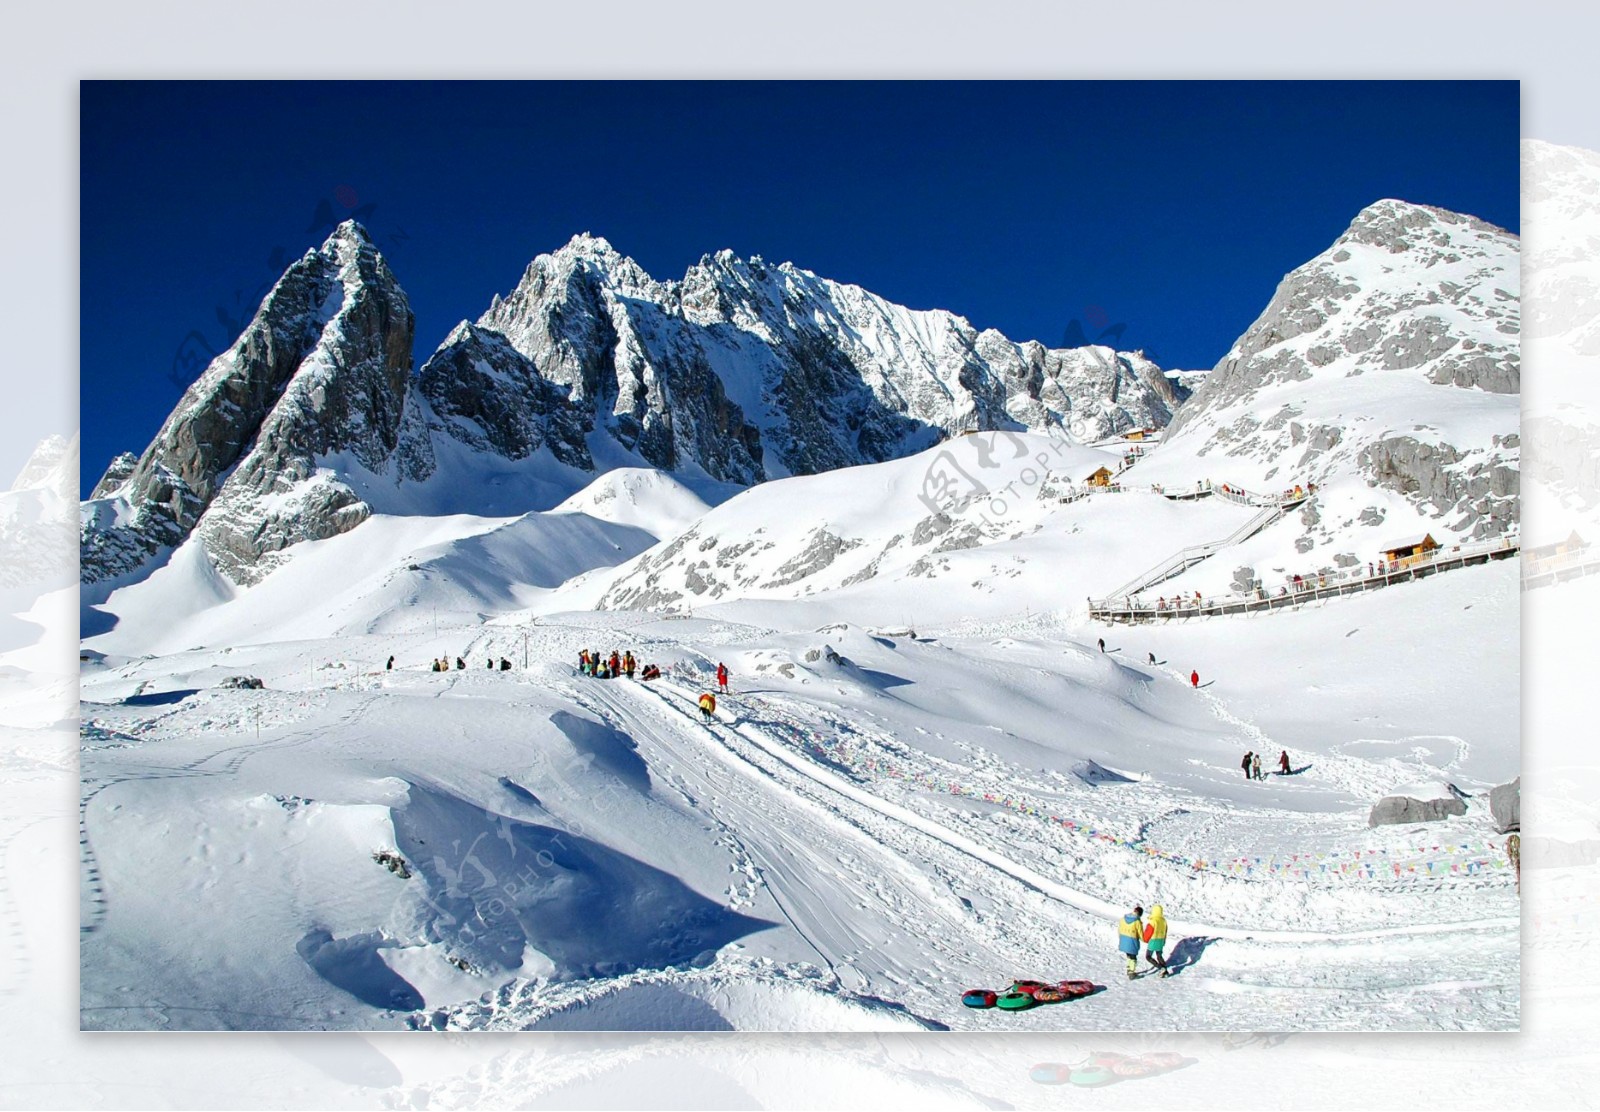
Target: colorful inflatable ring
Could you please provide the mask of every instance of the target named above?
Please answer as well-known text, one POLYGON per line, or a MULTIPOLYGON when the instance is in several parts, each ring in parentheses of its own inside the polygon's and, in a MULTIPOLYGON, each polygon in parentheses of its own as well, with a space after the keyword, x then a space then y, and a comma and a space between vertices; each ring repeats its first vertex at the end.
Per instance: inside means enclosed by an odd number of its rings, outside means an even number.
POLYGON ((965 992, 962 997, 963 1004, 967 1007, 985 1009, 995 1007, 997 1000, 997 994, 994 990, 980 989, 973 989, 965 992))
POLYGON ((1152 1052, 1144 1056, 1144 1060, 1152 1064, 1158 1069, 1165 1071, 1177 1069, 1189 1063, 1190 1059, 1186 1059, 1183 1055, 1173 1052, 1152 1052))
POLYGON ((1014 992, 1031 993, 1040 989, 1055 987, 1037 980, 1018 980, 1011 984, 1010 991, 1014 992))
POLYGON ((1056 1003, 1069 999, 1068 995, 1056 989, 1037 989, 1032 995, 1037 1003, 1056 1003))
POLYGON ((1064 1084, 1068 1082, 1072 1071, 1070 1066, 1054 1063, 1043 1063, 1033 1067, 1030 1073, 1030 1079, 1036 1083, 1050 1085, 1064 1084))
POLYGON ((1084 980, 1070 980, 1060 982, 1056 989, 1070 998, 1082 997, 1092 994, 1096 987, 1093 982, 1084 980))
POLYGON ((1109 1069, 1102 1066, 1089 1066, 1072 1070, 1068 1077, 1072 1084, 1085 1087, 1096 1087, 1112 1083, 1119 1080, 1118 1076, 1109 1069))
POLYGON ((1110 1065, 1110 1070, 1120 1078, 1136 1078, 1149 1076, 1161 1072, 1162 1067, 1145 1057, 1135 1057, 1122 1059, 1110 1065))
POLYGON ((1120 1053, 1109 1051, 1099 1051, 1089 1055, 1080 1068, 1110 1068, 1127 1056, 1120 1053))
POLYGON ((1033 1006, 1036 1002, 1032 994, 1023 992, 1007 992, 997 996, 997 1006, 1002 1009, 1009 1010, 1024 1010, 1033 1006))

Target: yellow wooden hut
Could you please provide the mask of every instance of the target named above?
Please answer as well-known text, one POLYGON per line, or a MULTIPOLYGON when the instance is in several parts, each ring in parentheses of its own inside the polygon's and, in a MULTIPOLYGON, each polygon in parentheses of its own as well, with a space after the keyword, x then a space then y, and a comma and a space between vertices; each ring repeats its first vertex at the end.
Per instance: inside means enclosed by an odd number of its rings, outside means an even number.
POLYGON ((1101 466, 1083 481, 1089 486, 1102 487, 1109 486, 1114 477, 1114 473, 1106 466, 1101 466))
POLYGON ((1415 563, 1427 558, 1430 553, 1441 546, 1428 534, 1424 534, 1419 537, 1410 537, 1384 546, 1381 550, 1384 562, 1402 567, 1415 563))
POLYGON ((1562 540, 1525 549, 1525 557, 1537 562, 1586 550, 1587 544, 1575 530, 1562 540))

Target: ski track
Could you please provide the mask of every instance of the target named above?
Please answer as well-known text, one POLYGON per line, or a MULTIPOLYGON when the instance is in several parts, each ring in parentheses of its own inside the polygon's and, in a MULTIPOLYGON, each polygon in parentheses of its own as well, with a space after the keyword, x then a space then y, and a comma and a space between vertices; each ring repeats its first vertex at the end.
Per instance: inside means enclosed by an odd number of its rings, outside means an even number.
MULTIPOLYGON (((828 771, 794 755, 749 727, 741 727, 725 718, 726 711, 718 711, 719 720, 767 754, 808 779, 905 826, 918 831, 967 856, 1008 874, 1017 882, 1101 920, 1116 920, 1126 909, 1057 882, 927 818, 851 784, 828 771)), ((1474 921, 1352 931, 1283 931, 1248 929, 1176 919, 1169 920, 1173 931, 1241 941, 1293 943, 1350 941, 1392 938, 1420 934, 1457 933, 1517 927, 1519 920, 1510 917, 1474 921)), ((685 703, 694 704, 692 694, 680 688, 672 688, 685 703)))
POLYGON ((913 997, 906 1005, 916 1015, 921 1007, 943 1005, 944 992, 928 990, 930 970, 970 977, 1000 961, 1001 952, 1015 955, 1017 938, 996 938, 989 930, 977 930, 949 888, 940 889, 894 848, 906 838, 875 813, 845 810, 784 763, 774 764, 759 747, 734 744, 643 689, 604 683, 583 703, 637 739, 652 752, 667 780, 702 813, 709 812, 754 861, 760 880, 781 913, 848 990, 867 989, 913 997), (858 908, 877 905, 873 926, 889 925, 901 938, 864 937, 859 926, 839 918, 832 900, 843 887, 858 908), (908 951, 921 954, 925 963, 911 969, 894 956, 908 951), (927 929, 930 915, 945 929, 927 929), (945 939, 962 939, 958 947, 945 939))

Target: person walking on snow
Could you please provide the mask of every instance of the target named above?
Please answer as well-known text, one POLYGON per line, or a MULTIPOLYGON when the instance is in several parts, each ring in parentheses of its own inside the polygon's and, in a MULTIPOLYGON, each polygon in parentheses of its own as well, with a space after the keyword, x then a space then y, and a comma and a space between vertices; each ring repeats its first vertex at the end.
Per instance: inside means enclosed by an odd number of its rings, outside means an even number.
POLYGON ((614 649, 608 661, 608 665, 612 678, 621 673, 621 658, 619 653, 614 649))
POLYGON ((1251 778, 1251 771, 1253 754, 1247 751, 1241 763, 1245 778, 1248 780, 1251 778))
POLYGON ((1136 905, 1132 912, 1124 916, 1118 924, 1119 942, 1119 949, 1126 959, 1127 966, 1126 970, 1129 980, 1137 976, 1137 962, 1144 929, 1142 920, 1143 908, 1136 905))
POLYGON ((1290 759, 1286 749, 1281 751, 1279 762, 1279 770, 1281 774, 1286 775, 1290 774, 1291 770, 1290 759))
POLYGON ((392 654, 388 658, 386 665, 386 670, 393 670, 395 658, 392 654))
POLYGON ((698 704, 704 722, 709 725, 712 720, 716 705, 715 696, 708 691, 699 698, 698 704))
POLYGON ((630 680, 634 677, 636 666, 636 661, 630 649, 624 654, 623 663, 624 672, 630 680))
POLYGON ((1105 652, 1105 642, 1103 638, 1098 638, 1098 647, 1100 652, 1103 653, 1105 652))
POLYGON ((1160 968, 1163 979, 1170 974, 1164 956, 1164 949, 1168 928, 1162 905, 1157 904, 1152 907, 1150 919, 1144 928, 1143 938, 1146 944, 1146 959, 1153 968, 1160 968))
POLYGON ((1199 680, 1198 671, 1192 671, 1191 676, 1191 684, 1193 688, 1198 689, 1199 680))
POLYGON ((1148 661, 1150 665, 1154 666, 1157 662, 1153 652, 1149 652, 1148 655, 1148 661))
POLYGON ((729 674, 727 669, 725 663, 719 662, 716 672, 717 683, 722 693, 726 694, 728 690, 728 680, 729 674))
POLYGON ((1256 780, 1264 780, 1264 776, 1261 765, 1261 758, 1259 754, 1252 754, 1252 778, 1256 780))

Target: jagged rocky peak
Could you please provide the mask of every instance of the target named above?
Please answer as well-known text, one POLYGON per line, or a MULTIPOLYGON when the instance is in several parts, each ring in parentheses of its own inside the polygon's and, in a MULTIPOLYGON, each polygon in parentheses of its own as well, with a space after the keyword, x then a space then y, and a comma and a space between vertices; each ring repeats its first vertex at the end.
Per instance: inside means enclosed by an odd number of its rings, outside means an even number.
POLYGON ((47 490, 71 501, 76 500, 78 456, 78 434, 74 432, 70 438, 59 434, 47 436, 39 442, 11 486, 11 490, 47 490))
POLYGON ((417 388, 434 416, 433 429, 477 449, 491 451, 510 460, 521 460, 547 445, 557 460, 588 471, 595 467, 585 442, 586 425, 568 402, 568 391, 542 377, 530 359, 517 350, 499 333, 463 320, 417 373, 417 388))
POLYGON ((1502 239, 1511 236, 1506 231, 1476 217, 1432 206, 1422 205, 1396 199, 1383 199, 1368 206, 1357 215, 1348 229, 1335 244, 1335 251, 1341 244, 1362 243, 1379 247, 1392 254, 1432 247, 1441 259, 1452 262, 1460 257, 1460 251, 1473 251, 1470 242, 1458 241, 1451 233, 1453 228, 1502 239))
POLYGON ((120 490, 132 475, 139 461, 139 457, 131 452, 123 452, 113 459, 92 491, 90 499, 104 498, 120 490))
MULTIPOLYGON (((742 484, 900 458, 970 430, 1066 428, 1084 440, 1168 421, 1177 397, 1159 370, 1136 353, 1019 344, 944 310, 912 310, 786 263, 776 266, 726 250, 706 256, 678 281, 658 281, 600 237, 585 233, 531 262, 509 294, 495 297, 481 317, 458 326, 414 377, 411 373, 412 311, 386 263, 358 223, 348 223, 288 268, 234 346, 207 367, 140 458, 113 463, 84 511, 83 579, 95 583, 139 571, 156 555, 194 535, 224 574, 242 584, 264 576, 287 546, 351 529, 392 498, 396 507, 422 505, 398 484, 431 480, 444 460, 470 459, 472 452, 519 462, 546 449, 557 462, 585 471, 618 459, 742 484)), ((423 502, 470 512, 471 500, 435 482, 423 502)))
POLYGON ((1512 394, 1520 390, 1518 238, 1475 217, 1396 200, 1382 200, 1362 210, 1329 249, 1283 278, 1267 308, 1211 373, 1174 423, 1174 433, 1211 405, 1234 401, 1271 382, 1306 379, 1325 366, 1342 375, 1419 370, 1432 382, 1512 394))
POLYGON ((96 487, 96 498, 116 498, 125 505, 115 513, 86 512, 81 540, 82 578, 91 583, 133 572, 163 548, 176 546, 197 530, 217 564, 239 580, 251 579, 260 556, 304 539, 332 535, 365 516, 347 485, 317 475, 319 457, 340 452, 370 470, 380 470, 398 445, 405 410, 414 320, 404 292, 362 226, 349 220, 286 269, 235 343, 213 361, 185 394, 145 452, 119 482, 126 463, 115 464, 96 487), (307 501, 298 490, 315 476, 319 496, 307 501))
MULTIPOLYGON (((1284 277, 1267 306, 1180 409, 1147 473, 1202 474, 1251 488, 1313 481, 1324 487, 1350 480, 1361 487, 1324 491, 1324 503, 1347 498, 1353 520, 1383 520, 1382 500, 1359 489, 1382 488, 1401 495, 1430 527, 1466 537, 1500 534, 1517 520, 1520 293, 1519 238, 1476 217, 1388 198, 1365 207, 1328 249, 1284 277)), ((1311 511, 1301 551, 1332 535, 1311 511)))

